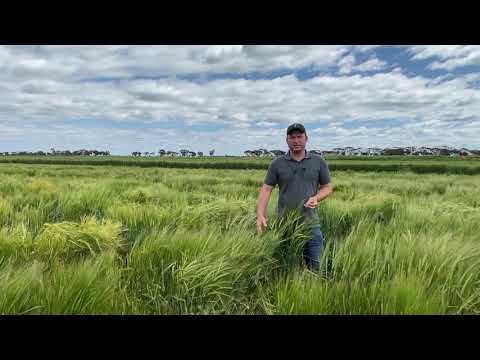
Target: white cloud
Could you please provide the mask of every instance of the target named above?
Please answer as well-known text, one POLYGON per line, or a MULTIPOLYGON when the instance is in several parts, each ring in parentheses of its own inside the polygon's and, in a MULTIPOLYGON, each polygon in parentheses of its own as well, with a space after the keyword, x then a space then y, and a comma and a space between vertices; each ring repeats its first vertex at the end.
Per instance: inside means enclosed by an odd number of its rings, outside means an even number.
POLYGON ((377 71, 385 69, 387 65, 386 62, 382 61, 375 57, 371 57, 371 58, 359 64, 354 64, 356 63, 356 59, 354 55, 351 54, 344 57, 340 60, 338 64, 339 68, 339 74, 349 74, 353 72, 362 72, 377 71))
POLYGON ((423 45, 421 46, 413 46, 409 48, 409 52, 413 55, 412 60, 423 60, 433 58, 439 59, 440 61, 436 60, 429 65, 429 69, 439 69, 452 70, 459 67, 470 65, 480 65, 480 45, 423 45))
POLYGON ((380 60, 376 58, 372 58, 362 63, 357 65, 354 69, 357 71, 363 72, 370 71, 376 71, 384 69, 387 65, 386 62, 380 60))
POLYGON ((378 48, 384 46, 382 45, 355 45, 354 48, 355 51, 364 52, 370 52, 370 51, 378 48))
MULTIPOLYGON (((247 149, 262 147, 284 148, 285 128, 291 122, 304 122, 309 132, 311 147, 321 147, 372 143, 390 145, 429 142, 439 139, 454 144, 478 144, 480 104, 480 90, 472 85, 480 80, 480 75, 447 76, 433 80, 419 76, 406 76, 398 67, 390 72, 367 74, 351 73, 384 70, 388 66, 373 55, 366 61, 356 64, 356 51, 372 51, 365 48, 348 52, 347 47, 277 46, 250 47, 246 46, 158 46, 152 47, 108 46, 103 47, 73 46, 51 46, 23 47, 0 47, 0 142, 6 151, 16 148, 31 149, 67 148, 104 146, 119 153, 135 151, 153 151, 161 146, 175 150, 181 144, 191 144, 192 150, 207 151, 213 146, 223 153, 240 153, 247 149), (269 80, 222 79, 200 83, 180 79, 174 75, 207 71, 267 71, 286 67, 297 68, 305 66, 328 67, 338 63, 342 77, 322 74, 301 82, 293 74, 269 80), (385 119, 402 119, 402 123, 393 126, 369 127, 367 123, 385 119), (127 77, 117 81, 78 81, 84 78, 111 77, 127 77), (347 121, 359 122, 359 128, 349 129, 343 124, 347 121), (161 73, 167 78, 147 79, 141 77, 161 73)), ((424 52, 417 49, 419 57, 431 56, 433 49, 424 52)), ((449 49, 448 59, 458 50, 449 49)))
POLYGON ((354 64, 355 64, 355 56, 353 55, 347 55, 340 60, 338 64, 339 68, 340 68, 339 71, 340 74, 348 74, 352 72, 354 64))
POLYGON ((263 121, 262 122, 258 122, 256 125, 260 127, 269 128, 270 128, 276 125, 277 124, 273 122, 263 121))
POLYGON ((79 79, 103 77, 160 76, 170 76, 209 72, 214 73, 268 71, 281 68, 294 70, 303 67, 326 68, 334 65, 343 54, 348 50, 348 46, 284 45, 277 46, 261 45, 188 45, 160 46, 47 46, 0 46, 0 78, 49 78, 79 79))

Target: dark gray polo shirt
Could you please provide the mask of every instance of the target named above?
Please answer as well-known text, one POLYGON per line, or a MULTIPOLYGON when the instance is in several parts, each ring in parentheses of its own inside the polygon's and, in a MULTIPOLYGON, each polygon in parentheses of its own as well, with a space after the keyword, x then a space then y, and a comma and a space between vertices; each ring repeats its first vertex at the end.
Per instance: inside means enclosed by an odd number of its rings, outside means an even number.
POLYGON ((271 186, 279 185, 279 196, 278 201, 277 212, 280 216, 287 210, 298 208, 305 218, 318 225, 319 219, 316 209, 305 208, 303 205, 309 198, 317 193, 319 185, 324 185, 330 183, 330 176, 328 167, 324 159, 320 156, 316 154, 311 154, 306 151, 306 155, 304 159, 300 161, 291 158, 289 152, 285 155, 278 157, 272 161, 265 178, 264 183, 271 186))

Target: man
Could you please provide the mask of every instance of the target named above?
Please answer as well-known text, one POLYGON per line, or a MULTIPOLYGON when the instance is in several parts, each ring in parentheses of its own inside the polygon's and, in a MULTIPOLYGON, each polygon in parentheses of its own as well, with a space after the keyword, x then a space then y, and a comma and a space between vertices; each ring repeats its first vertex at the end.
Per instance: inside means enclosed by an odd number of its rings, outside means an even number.
POLYGON ((321 156, 308 153, 305 149, 308 138, 305 128, 302 124, 295 123, 288 127, 286 141, 289 149, 288 153, 273 160, 269 168, 259 195, 257 210, 257 230, 260 234, 266 225, 265 212, 272 191, 275 186, 279 185, 279 194, 277 210, 277 214, 282 215, 290 210, 299 209, 303 219, 311 226, 312 238, 304 245, 303 258, 308 268, 314 271, 319 271, 319 261, 323 248, 324 238, 320 228, 319 219, 316 209, 318 204, 332 193, 332 188, 328 166, 321 156))

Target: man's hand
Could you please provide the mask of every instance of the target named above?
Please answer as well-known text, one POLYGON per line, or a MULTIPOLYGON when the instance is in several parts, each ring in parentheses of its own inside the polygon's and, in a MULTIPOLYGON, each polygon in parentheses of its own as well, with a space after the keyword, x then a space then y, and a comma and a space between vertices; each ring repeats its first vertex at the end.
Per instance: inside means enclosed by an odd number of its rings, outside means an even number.
POLYGON ((304 207, 309 208, 315 209, 319 202, 317 196, 311 196, 304 205, 304 207))
POLYGON ((261 234, 263 230, 263 227, 267 227, 267 225, 265 217, 262 215, 257 215, 257 221, 256 223, 257 233, 261 234))

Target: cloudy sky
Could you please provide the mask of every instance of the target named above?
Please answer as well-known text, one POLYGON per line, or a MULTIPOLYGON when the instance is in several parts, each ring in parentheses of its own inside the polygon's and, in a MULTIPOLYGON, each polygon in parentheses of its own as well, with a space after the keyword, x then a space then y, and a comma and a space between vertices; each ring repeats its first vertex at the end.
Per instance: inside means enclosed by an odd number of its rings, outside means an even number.
POLYGON ((206 152, 214 148, 217 154, 240 154, 245 150, 258 148, 285 149, 285 129, 291 122, 303 122, 307 128, 310 149, 329 149, 339 146, 394 146, 447 145, 480 149, 480 46, 358 46, 255 46, 251 45, 113 46, 0 46, 0 151, 72 150, 81 149, 110 150, 112 154, 124 155, 136 151, 156 152, 161 149, 176 151, 183 148, 206 152))

